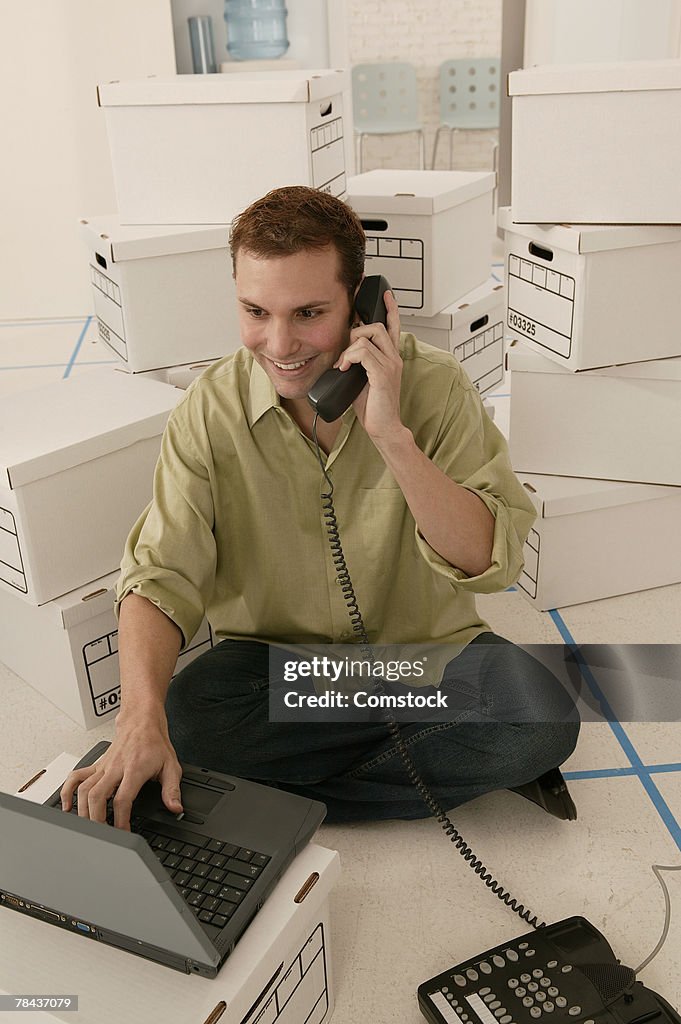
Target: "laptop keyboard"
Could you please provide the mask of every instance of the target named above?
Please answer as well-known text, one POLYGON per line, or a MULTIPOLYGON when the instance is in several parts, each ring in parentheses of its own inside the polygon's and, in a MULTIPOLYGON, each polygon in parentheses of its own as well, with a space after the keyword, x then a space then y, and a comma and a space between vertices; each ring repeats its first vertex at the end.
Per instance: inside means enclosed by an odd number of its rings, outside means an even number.
MULTIPOLYGON (((180 894, 203 923, 219 928, 224 927, 271 858, 267 855, 254 850, 240 847, 225 840, 211 839, 196 833, 191 833, 191 841, 187 843, 188 833, 181 839, 160 831, 148 829, 149 819, 131 818, 131 830, 143 836, 171 876, 180 894)), ((107 802, 107 824, 114 825, 113 804, 111 798, 107 802)), ((77 798, 74 794, 72 812, 77 814, 77 798)))
POLYGON ((145 838, 162 864, 170 874, 179 892, 203 923, 220 928, 224 927, 269 861, 269 856, 254 850, 240 847, 225 840, 212 839, 193 833, 190 842, 144 827, 137 829, 133 821, 132 828, 145 838))

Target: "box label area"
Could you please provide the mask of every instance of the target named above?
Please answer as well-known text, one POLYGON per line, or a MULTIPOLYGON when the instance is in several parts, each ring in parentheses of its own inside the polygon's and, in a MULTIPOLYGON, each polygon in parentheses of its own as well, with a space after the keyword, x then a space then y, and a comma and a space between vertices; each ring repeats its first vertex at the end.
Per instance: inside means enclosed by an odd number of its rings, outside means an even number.
POLYGON ((342 117, 338 117, 327 123, 311 128, 309 139, 312 169, 312 186, 336 197, 344 196, 346 189, 346 180, 342 117))
POLYGON ((516 333, 568 359, 571 353, 575 298, 575 279, 513 254, 509 254, 508 267, 508 326, 516 333))
MULTIPOLYGON (((98 718, 118 710, 120 702, 120 692, 118 646, 118 630, 114 630, 85 644, 82 649, 82 653, 93 712, 98 718)), ((205 648, 213 646, 213 635, 205 620, 189 647, 180 653, 174 675, 205 648)))
POLYGON ((326 960, 326 950, 323 924, 320 922, 297 955, 264 1006, 255 1010, 254 1015, 249 1015, 242 1024, 299 1024, 303 1021, 307 1024, 320 1024, 325 1019, 329 1005, 329 983, 326 960))
POLYGON ((387 278, 400 307, 406 309, 422 309, 424 305, 424 245, 421 239, 379 236, 366 234, 366 274, 382 274, 387 278))
POLYGON ((94 305, 98 323, 99 338, 122 359, 127 361, 127 346, 122 304, 119 286, 114 281, 91 264, 91 281, 93 288, 94 305))
POLYGON ((516 584, 533 599, 537 596, 539 568, 539 560, 541 539, 537 530, 531 529, 523 548, 525 562, 521 575, 516 584))
POLYGON ((29 593, 21 551, 15 517, 11 511, 0 507, 0 580, 25 594, 29 593))
POLYGON ((468 340, 454 347, 454 356, 463 366, 471 381, 482 395, 503 381, 503 323, 500 321, 474 335, 468 340))

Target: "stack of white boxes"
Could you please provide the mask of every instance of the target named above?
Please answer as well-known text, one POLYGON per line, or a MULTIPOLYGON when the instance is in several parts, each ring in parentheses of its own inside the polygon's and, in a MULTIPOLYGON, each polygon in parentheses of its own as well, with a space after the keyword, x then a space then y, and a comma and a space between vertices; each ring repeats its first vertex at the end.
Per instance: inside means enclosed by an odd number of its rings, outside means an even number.
MULTIPOLYGON (((5 396, 0 411, 0 656, 3 662, 85 729, 109 719, 118 710, 120 694, 114 604, 114 587, 125 540, 131 526, 151 498, 153 471, 167 417, 183 393, 166 383, 139 378, 116 369, 100 368, 29 391, 5 396)), ((212 642, 205 622, 178 662, 179 668, 212 642)))
POLYGON ((530 601, 543 610, 681 581, 681 453, 681 288, 681 122, 674 113, 681 99, 681 61, 539 67, 511 73, 508 93, 513 97, 512 206, 499 211, 499 224, 505 231, 508 330, 514 339, 506 357, 513 375, 509 444, 514 466, 534 500, 540 515, 525 547, 525 570, 517 586, 530 601))
POLYGON ((81 222, 90 257, 90 271, 100 337, 131 373, 146 373, 184 388, 212 361, 236 350, 240 344, 236 302, 228 244, 232 217, 270 189, 287 184, 307 184, 343 197, 346 183, 342 94, 348 76, 340 70, 239 71, 228 75, 182 75, 99 85, 98 98, 106 118, 118 207, 117 216, 89 217, 81 222))
POLYGON ((503 340, 504 286, 490 278, 494 175, 488 172, 375 170, 349 178, 347 201, 360 217, 367 237, 366 274, 383 274, 391 285, 399 305, 402 330, 413 333, 419 340, 453 353, 482 395, 501 385, 504 375, 503 340))
MULTIPOLYGON (((88 256, 99 335, 121 363, 118 369, 107 368, 4 400, 0 425, 0 633, 2 660, 77 722, 89 729, 116 714, 119 704, 117 632, 113 607, 116 572, 129 528, 151 498, 152 477, 167 416, 193 378, 209 363, 240 346, 228 237, 231 219, 246 205, 275 186, 304 183, 344 196, 346 183, 342 93, 347 84, 345 72, 308 70, 177 76, 101 85, 98 94, 107 122, 119 213, 81 220, 88 256)), ((179 668, 213 642, 206 622, 177 661, 179 668)))

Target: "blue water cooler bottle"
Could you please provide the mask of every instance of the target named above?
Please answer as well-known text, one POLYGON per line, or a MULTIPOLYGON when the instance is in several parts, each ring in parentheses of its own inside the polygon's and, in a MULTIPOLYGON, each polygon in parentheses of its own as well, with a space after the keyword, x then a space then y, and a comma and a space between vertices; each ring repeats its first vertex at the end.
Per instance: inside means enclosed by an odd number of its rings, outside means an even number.
POLYGON ((224 16, 227 26, 227 51, 234 60, 270 59, 279 57, 285 53, 289 46, 286 24, 287 11, 284 0, 225 0, 224 16))

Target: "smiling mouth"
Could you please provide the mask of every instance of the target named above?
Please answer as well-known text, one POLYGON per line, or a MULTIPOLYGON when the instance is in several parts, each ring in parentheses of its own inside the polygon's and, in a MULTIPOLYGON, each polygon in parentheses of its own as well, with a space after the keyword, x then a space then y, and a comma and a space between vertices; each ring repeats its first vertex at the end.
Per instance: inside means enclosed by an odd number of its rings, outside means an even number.
POLYGON ((276 368, 285 372, 288 372, 299 369, 311 361, 315 357, 310 357, 307 359, 290 363, 280 363, 271 359, 269 360, 276 368))

